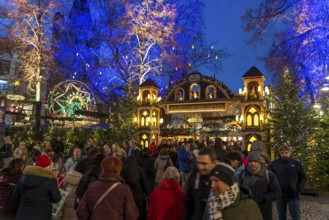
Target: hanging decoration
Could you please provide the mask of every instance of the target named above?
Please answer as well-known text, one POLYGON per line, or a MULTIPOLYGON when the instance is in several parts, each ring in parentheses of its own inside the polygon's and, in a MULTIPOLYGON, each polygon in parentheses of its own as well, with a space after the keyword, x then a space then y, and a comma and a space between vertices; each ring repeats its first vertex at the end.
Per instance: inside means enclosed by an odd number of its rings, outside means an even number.
POLYGON ((89 111, 93 112, 96 108, 96 101, 94 96, 92 92, 86 84, 80 81, 74 80, 67 80, 60 83, 55 86, 53 90, 51 90, 48 98, 49 102, 49 114, 54 116, 69 117, 83 118, 84 116, 74 114, 78 110, 89 111))

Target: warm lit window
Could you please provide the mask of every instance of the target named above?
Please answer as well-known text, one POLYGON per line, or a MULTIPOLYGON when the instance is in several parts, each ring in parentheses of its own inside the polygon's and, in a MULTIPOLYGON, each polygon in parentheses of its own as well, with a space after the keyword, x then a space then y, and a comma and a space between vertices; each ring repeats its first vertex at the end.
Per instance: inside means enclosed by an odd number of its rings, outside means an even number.
POLYGON ((253 136, 251 136, 248 141, 247 144, 247 148, 249 152, 251 150, 251 146, 253 142, 258 140, 257 137, 253 136))
POLYGON ((148 148, 149 147, 148 136, 145 134, 144 133, 141 137, 141 144, 143 147, 144 148, 148 148))
POLYGON ((195 100, 200 99, 200 86, 197 84, 195 83, 191 85, 190 90, 190 98, 191 100, 195 100))
POLYGON ((152 126, 157 126, 157 111, 154 110, 152 113, 152 126))
POLYGON ((150 123, 149 111, 145 110, 144 110, 141 116, 140 122, 141 124, 139 125, 144 126, 148 126, 150 123))
POLYGON ((178 101, 184 101, 184 90, 182 88, 178 88, 177 90, 176 88, 175 96, 175 100, 178 101))
POLYGON ((256 126, 256 127, 260 126, 260 120, 258 112, 255 107, 252 107, 248 110, 246 118, 247 126, 251 126, 249 127, 256 126))
POLYGON ((216 88, 213 86, 208 86, 206 90, 206 95, 207 99, 215 99, 216 97, 216 88))

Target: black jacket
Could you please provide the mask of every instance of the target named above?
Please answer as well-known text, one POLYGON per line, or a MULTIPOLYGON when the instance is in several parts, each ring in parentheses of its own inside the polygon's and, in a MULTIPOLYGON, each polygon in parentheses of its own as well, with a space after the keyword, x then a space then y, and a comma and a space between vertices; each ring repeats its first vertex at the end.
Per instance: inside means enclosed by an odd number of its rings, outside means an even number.
POLYGON ((210 190, 209 175, 201 175, 197 172, 193 172, 190 177, 186 185, 185 203, 184 214, 184 220, 198 220, 202 219, 207 201, 210 190))
POLYGON ((273 172, 276 176, 280 186, 282 195, 283 198, 292 199, 299 199, 300 197, 300 193, 306 183, 307 179, 307 176, 305 172, 304 168, 300 162, 294 159, 290 158, 288 160, 278 159, 272 162, 269 167, 269 170, 273 172))
POLYGON ((24 171, 23 175, 17 184, 14 193, 14 198, 20 201, 19 206, 17 211, 16 220, 24 220, 28 219, 39 220, 51 220, 52 216, 52 203, 56 203, 61 200, 61 196, 59 190, 57 186, 57 182, 55 178, 55 173, 51 170, 35 166, 27 166, 24 171))
POLYGON ((270 171, 266 175, 266 169, 265 165, 262 165, 260 171, 254 175, 249 171, 248 167, 240 173, 238 180, 239 185, 249 189, 251 191, 252 199, 256 202, 260 209, 262 213, 263 219, 270 220, 272 219, 272 202, 273 202, 280 198, 280 188, 274 173, 270 171))

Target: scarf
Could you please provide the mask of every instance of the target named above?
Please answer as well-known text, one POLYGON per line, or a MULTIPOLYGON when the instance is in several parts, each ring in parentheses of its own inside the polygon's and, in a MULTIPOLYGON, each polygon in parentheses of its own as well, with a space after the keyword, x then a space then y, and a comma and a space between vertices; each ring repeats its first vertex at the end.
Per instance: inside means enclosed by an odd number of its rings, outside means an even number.
POLYGON ((239 183, 234 183, 230 188, 223 193, 219 195, 214 195, 212 191, 210 193, 207 204, 206 211, 208 212, 209 220, 223 220, 222 211, 225 208, 231 206, 237 198, 240 191, 238 184, 239 183))

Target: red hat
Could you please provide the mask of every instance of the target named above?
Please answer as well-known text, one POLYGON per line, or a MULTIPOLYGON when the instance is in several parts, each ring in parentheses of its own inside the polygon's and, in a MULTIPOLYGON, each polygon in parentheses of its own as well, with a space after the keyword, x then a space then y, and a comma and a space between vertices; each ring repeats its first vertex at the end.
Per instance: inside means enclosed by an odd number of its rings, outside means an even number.
POLYGON ((42 155, 36 158, 35 166, 37 166, 45 168, 49 166, 50 166, 51 162, 49 157, 48 156, 44 154, 45 155, 42 155))
POLYGON ((151 143, 150 148, 151 146, 156 147, 154 139, 151 143))

